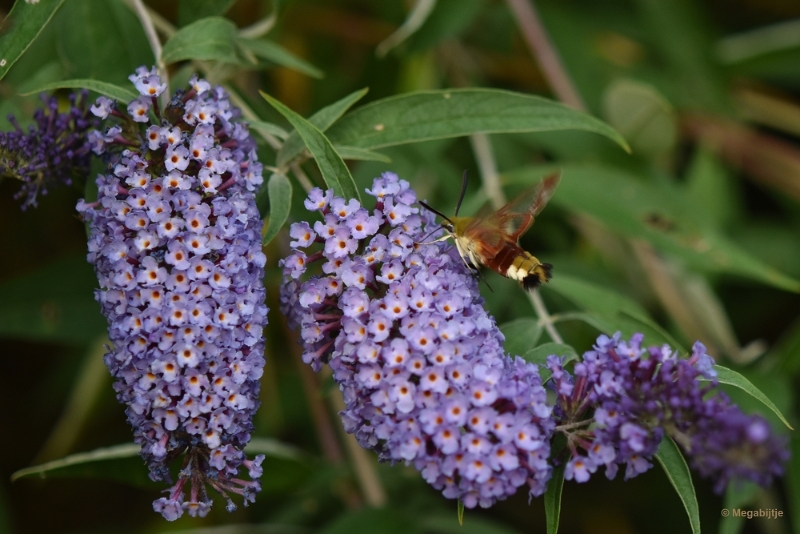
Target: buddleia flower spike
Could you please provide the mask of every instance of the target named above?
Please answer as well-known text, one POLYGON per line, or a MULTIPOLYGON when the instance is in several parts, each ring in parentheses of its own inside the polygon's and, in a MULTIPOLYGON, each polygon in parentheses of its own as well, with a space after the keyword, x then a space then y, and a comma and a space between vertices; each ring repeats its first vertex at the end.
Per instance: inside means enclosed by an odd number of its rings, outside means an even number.
POLYGON ((137 443, 155 481, 170 481, 169 464, 183 456, 177 481, 163 498, 156 500, 153 508, 171 521, 184 513, 204 517, 212 506, 207 487, 226 496, 229 510, 237 508, 228 494, 241 494, 245 505, 255 500, 263 455, 249 461, 242 450, 250 440, 264 361, 263 329, 268 319, 263 280, 266 258, 261 249, 260 221, 254 193, 262 182, 261 167, 256 158, 255 145, 245 125, 236 121, 240 111, 231 105, 224 90, 195 77, 188 91, 178 91, 163 110, 156 97, 165 89, 154 69, 141 68, 130 78, 142 95, 124 107, 102 96, 91 111, 114 125, 92 134, 94 150, 108 159, 108 172, 97 177, 98 200, 78 204, 90 227, 88 261, 94 265, 100 286, 95 295, 109 321, 110 348, 104 359, 115 380, 116 397, 123 403, 137 443), (252 480, 246 481, 238 476, 245 468, 252 480))

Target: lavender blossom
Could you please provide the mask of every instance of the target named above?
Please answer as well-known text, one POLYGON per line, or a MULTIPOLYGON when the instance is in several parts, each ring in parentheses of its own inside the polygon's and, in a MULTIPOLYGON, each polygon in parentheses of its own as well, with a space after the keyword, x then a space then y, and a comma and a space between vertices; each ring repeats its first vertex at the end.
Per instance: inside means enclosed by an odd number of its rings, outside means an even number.
POLYGON ((245 505, 256 498, 263 455, 249 461, 242 450, 250 439, 264 364, 262 332, 268 318, 262 279, 266 260, 261 250, 260 221, 255 202, 255 189, 263 182, 254 144, 245 126, 235 121, 240 111, 230 105, 225 91, 193 77, 189 92, 178 92, 163 111, 156 98, 165 88, 156 74, 142 67, 130 78, 142 95, 124 109, 102 96, 91 110, 101 118, 116 117, 119 123, 91 136, 95 152, 109 158, 109 173, 97 177, 98 201, 77 206, 90 225, 88 261, 94 265, 101 287, 95 294, 109 322, 109 337, 113 345, 104 359, 114 378, 118 399, 127 405, 126 413, 153 480, 170 482, 169 463, 185 452, 179 479, 164 498, 154 501, 154 509, 171 521, 186 511, 193 516, 205 516, 212 504, 206 492, 206 484, 226 496, 229 510, 236 509, 227 492, 242 494, 245 505), (248 470, 251 482, 236 477, 242 465, 248 470))
POLYGON ((46 195, 50 188, 62 185, 71 185, 73 176, 85 176, 89 170, 91 151, 87 136, 89 130, 97 127, 98 122, 90 113, 86 103, 89 91, 69 95, 70 107, 65 113, 58 113, 58 98, 41 96, 45 106, 34 113, 35 125, 30 126, 27 133, 22 129, 14 116, 9 114, 8 120, 16 130, 8 132, 0 132, 0 175, 20 180, 24 183, 14 198, 22 200, 21 209, 37 206, 37 194, 46 195))
POLYGON ((407 183, 391 173, 384 173, 367 192, 378 200, 372 213, 355 201, 333 197, 332 191, 312 190, 305 204, 308 209, 322 213, 322 220, 293 224, 291 230, 293 254, 280 262, 284 272, 281 307, 292 324, 299 326, 304 350, 303 360, 318 371, 323 363, 329 363, 347 406, 341 414, 345 429, 354 434, 362 446, 376 451, 382 461, 412 463, 429 483, 447 497, 460 499, 466 507, 487 507, 527 484, 531 495, 542 495, 552 472, 548 460, 554 424, 536 365, 503 355, 503 336, 483 307, 476 282, 451 245, 442 243, 419 244, 433 220, 415 206, 416 196, 407 183), (320 264, 318 274, 307 278, 310 264, 320 264))
POLYGON ((612 339, 602 334, 593 347, 574 368, 574 378, 565 370, 559 357, 550 356, 547 363, 553 374, 552 386, 557 395, 556 417, 567 435, 571 458, 567 463, 565 477, 583 483, 602 465, 609 480, 615 476, 620 466, 625 466, 625 479, 631 478, 652 467, 651 461, 665 435, 675 440, 689 457, 691 465, 705 477, 714 480, 716 492, 721 492, 732 479, 747 479, 762 485, 768 485, 773 478, 781 475, 789 455, 784 442, 772 434, 765 420, 759 416, 743 414, 717 386, 713 362, 701 342, 696 342, 689 359, 681 359, 669 346, 641 348, 642 334, 636 334, 628 341, 621 341, 619 332, 612 339), (593 418, 585 417, 593 409, 593 418))

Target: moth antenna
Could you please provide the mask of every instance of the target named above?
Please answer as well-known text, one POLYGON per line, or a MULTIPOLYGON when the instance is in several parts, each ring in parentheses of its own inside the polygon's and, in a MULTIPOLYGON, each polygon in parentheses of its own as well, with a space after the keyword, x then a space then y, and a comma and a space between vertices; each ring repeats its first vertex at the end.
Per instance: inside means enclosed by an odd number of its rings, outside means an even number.
POLYGON ((455 216, 457 216, 464 198, 468 182, 468 169, 464 169, 462 177, 462 186, 460 194, 457 205, 455 211, 455 216))
POLYGON ((435 209, 430 206, 421 200, 417 202, 422 206, 429 211, 434 213, 451 224, 452 225, 454 224, 447 216, 435 209))

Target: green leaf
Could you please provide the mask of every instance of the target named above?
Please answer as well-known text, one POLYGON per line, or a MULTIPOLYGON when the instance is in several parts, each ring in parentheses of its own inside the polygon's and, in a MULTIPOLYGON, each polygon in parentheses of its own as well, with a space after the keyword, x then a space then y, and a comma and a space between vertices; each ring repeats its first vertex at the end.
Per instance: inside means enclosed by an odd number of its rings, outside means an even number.
MULTIPOLYGON (((155 484, 149 478, 139 454, 142 446, 132 443, 126 443, 113 446, 100 448, 87 452, 73 454, 57 460, 19 470, 11 475, 11 480, 15 481, 22 478, 35 476, 39 478, 54 477, 81 477, 108 478, 146 486, 155 484)), ((264 454, 269 457, 280 460, 302 461, 303 455, 299 450, 276 440, 265 438, 252 438, 245 450, 247 454, 264 454)))
POLYGON ((55 21, 57 31, 59 55, 66 69, 66 77, 73 79, 87 78, 101 80, 117 84, 127 83, 127 77, 139 66, 153 64, 154 58, 141 25, 134 13, 120 1, 98 2, 94 0, 71 0, 62 7, 55 21))
POLYGON ((761 402, 775 414, 790 430, 794 430, 774 403, 760 390, 752 384, 749 380, 739 373, 731 369, 716 364, 714 367, 717 373, 717 382, 734 386, 742 390, 761 402))
MULTIPOLYGON (((589 215, 601 222, 613 231, 625 236, 644 239, 659 249, 676 255, 697 268, 740 275, 790 291, 800 292, 800 281, 784 274, 750 254, 702 221, 702 213, 697 213, 684 191, 653 180, 648 176, 638 176, 619 169, 593 164, 574 164, 561 166, 562 176, 558 189, 551 202, 583 215, 589 215)), ((503 175, 505 183, 529 183, 553 167, 523 167, 503 175)))
POLYGON ((79 344, 90 343, 106 332, 107 324, 100 311, 100 307, 93 298, 93 292, 98 283, 91 267, 82 255, 55 262, 36 272, 12 279, 0 286, 0 337, 19 337, 41 341, 45 340, 79 344))
POLYGON ((42 0, 34 4, 22 1, 17 1, 3 22, 3 27, 7 29, 0 39, 0 80, 6 75, 11 68, 38 36, 64 2, 64 0, 42 0))
POLYGON ((565 358, 564 363, 574 360, 578 358, 578 354, 572 346, 560 343, 549 342, 527 351, 521 357, 530 363, 534 363, 541 366, 545 365, 548 356, 553 355, 565 358))
MULTIPOLYGON (((17 94, 24 95, 30 94, 30 90, 46 84, 56 82, 65 78, 64 69, 60 61, 51 61, 44 64, 30 76, 27 77, 20 83, 16 87, 17 94)), ((9 79, 6 83, 10 83, 9 79)))
POLYGON ((482 133, 529 132, 578 129, 598 133, 611 139, 627 150, 627 145, 622 136, 605 123, 587 114, 545 98, 495 89, 458 89, 454 90, 423 91, 404 94, 375 101, 348 114, 329 129, 329 138, 336 144, 369 148, 374 148, 482 133))
POLYGON ((606 89, 603 102, 603 117, 629 141, 634 154, 646 156, 652 158, 668 152, 674 148, 678 135, 677 117, 669 103, 653 86, 636 81, 622 78, 615 81, 606 89))
POLYGON ((688 465, 674 441, 666 435, 662 440, 658 450, 655 456, 676 491, 686 510, 694 534, 700 534, 701 530, 700 525, 698 504, 688 465))
POLYGON ((465 507, 462 500, 460 498, 457 502, 457 518, 459 526, 463 526, 463 520, 465 511, 465 507))
POLYGON ((324 77, 323 71, 302 59, 296 56, 276 43, 265 39, 254 39, 238 38, 237 43, 244 48, 248 50, 258 57, 266 60, 278 65, 286 67, 316 79, 320 79, 324 77))
POLYGON ((11 475, 11 480, 15 481, 21 478, 35 476, 39 478, 54 477, 97 477, 118 480, 146 486, 155 484, 150 480, 139 456, 141 446, 133 443, 126 443, 113 446, 100 448, 87 452, 73 454, 57 460, 19 470, 11 475))
POLYGON ((553 342, 549 342, 527 351, 521 357, 529 363, 533 363, 539 366, 539 374, 543 384, 549 380, 551 376, 551 371, 546 366, 546 360, 548 356, 553 355, 564 357, 564 364, 574 360, 578 359, 578 355, 574 348, 568 345, 553 342))
POLYGON ((26 92, 22 95, 29 95, 47 91, 52 91, 58 89, 87 89, 116 100, 127 103, 137 98, 138 94, 131 90, 106 82, 90 79, 75 79, 71 80, 66 80, 50 83, 40 86, 26 92))
POLYGON ((505 337, 504 347, 504 351, 514 356, 524 354, 536 346, 536 344, 541 334, 542 329, 537 319, 528 317, 523 317, 500 325, 499 328, 505 337))
POLYGON ((648 317, 647 312, 635 301, 613 290, 579 278, 560 273, 553 278, 547 287, 566 297, 583 309, 614 316, 623 311, 633 316, 648 317))
POLYGON ((349 170, 326 136, 316 127, 308 121, 266 93, 261 92, 262 96, 291 123, 316 161, 319 167, 326 184, 334 190, 334 194, 348 199, 354 198, 360 201, 360 197, 354 181, 349 170))
POLYGON ((236 0, 180 0, 178 10, 178 20, 180 26, 184 26, 202 18, 224 14, 236 0))
POLYGON ((735 182, 718 157, 705 147, 701 145, 695 149, 686 173, 686 194, 693 203, 695 208, 703 213, 702 220, 714 228, 722 228, 727 224, 738 219, 739 203, 735 193, 735 182))
POLYGON ((267 228, 262 239, 262 244, 266 245, 276 236, 288 218, 291 206, 292 190, 292 186, 288 178, 283 175, 275 173, 271 175, 267 186, 270 208, 267 228))
POLYGON ((230 20, 220 17, 208 17, 197 21, 180 29, 165 44, 162 51, 162 59, 167 64, 189 59, 200 60, 216 60, 229 63, 239 63, 240 59, 235 46, 236 38, 236 26, 230 20))
MULTIPOLYGON (((638 332, 642 332, 649 343, 660 344, 666 343, 677 349, 681 348, 680 344, 658 325, 638 303, 608 287, 603 287, 588 281, 579 279, 562 273, 554 277, 547 286, 548 290, 552 290, 565 297, 581 309, 591 313, 592 320, 591 324, 607 334, 612 335, 619 330, 626 337, 638 332)), ((586 317, 574 317, 582 320, 586 317)))
POLYGON ((342 159, 349 160, 372 161, 384 162, 385 163, 390 163, 391 159, 383 154, 366 149, 348 146, 335 146, 336 151, 339 153, 342 159))
MULTIPOLYGON (((320 130, 324 132, 346 112, 350 107, 368 93, 368 87, 354 92, 335 102, 321 109, 310 117, 308 121, 320 130)), ((302 140, 296 131, 293 131, 277 155, 277 165, 281 167, 300 153, 303 149, 304 145, 302 140)))
POLYGON ((547 489, 544 495, 544 502, 546 518, 547 534, 557 534, 560 520, 560 516, 562 492, 564 480, 565 463, 554 468, 552 477, 549 482, 547 489))
POLYGON ((293 460, 303 460, 304 456, 301 450, 275 439, 259 437, 253 437, 245 448, 245 452, 252 455, 261 454, 274 458, 293 460))
POLYGON ((256 120, 246 120, 247 124, 253 129, 266 134, 272 135, 281 139, 285 139, 290 135, 287 131, 280 127, 272 123, 256 120))

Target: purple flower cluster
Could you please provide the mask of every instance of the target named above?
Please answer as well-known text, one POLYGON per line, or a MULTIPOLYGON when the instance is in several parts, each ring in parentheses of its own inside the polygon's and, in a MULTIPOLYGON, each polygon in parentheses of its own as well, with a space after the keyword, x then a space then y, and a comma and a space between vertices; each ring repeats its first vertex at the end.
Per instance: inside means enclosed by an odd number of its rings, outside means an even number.
POLYGON ((264 362, 262 332, 268 318, 262 278, 266 259, 261 249, 260 221, 254 191, 262 183, 261 168, 246 126, 234 121, 240 112, 229 104, 225 90, 193 77, 190 91, 178 93, 162 111, 157 98, 165 89, 156 73, 142 67, 130 78, 142 95, 122 110, 104 96, 91 109, 100 118, 117 117, 117 124, 91 136, 95 152, 105 154, 111 163, 109 173, 97 177, 98 201, 77 206, 90 225, 88 261, 94 265, 101 288, 95 293, 109 322, 109 337, 114 345, 104 359, 114 378, 118 399, 127 405, 126 413, 153 480, 170 480, 169 462, 185 452, 179 479, 166 497, 154 501, 154 509, 171 521, 186 512, 203 517, 211 507, 206 484, 226 496, 229 511, 235 508, 227 492, 242 494, 245 504, 255 499, 263 456, 249 461, 242 450, 250 439, 264 362), (235 477, 242 466, 248 469, 251 482, 235 477), (190 486, 188 499, 183 493, 190 486))
POLYGON ((88 90, 69 96, 70 108, 64 113, 58 113, 58 100, 54 97, 47 98, 43 96, 44 107, 34 113, 35 124, 30 126, 27 134, 20 126, 12 114, 7 118, 16 130, 8 132, 0 132, 0 176, 20 179, 24 183, 14 198, 21 199, 23 211, 31 206, 37 207, 37 194, 47 195, 49 188, 61 185, 71 185, 73 176, 84 176, 88 174, 91 155, 91 148, 87 139, 87 131, 97 127, 98 121, 90 114, 87 104, 88 90))
POLYGON ((361 446, 377 451, 381 460, 412 463, 429 483, 449 498, 458 498, 468 507, 487 507, 527 484, 532 495, 542 495, 551 474, 549 441, 555 427, 536 365, 503 355, 503 337, 491 316, 484 310, 475 279, 449 244, 420 242, 433 218, 415 208, 416 194, 393 173, 384 173, 367 192, 378 200, 372 213, 356 201, 333 197, 332 191, 313 190, 304 204, 309 210, 321 212, 322 220, 292 224, 291 231, 293 253, 281 262, 284 272, 282 307, 290 322, 300 326, 304 351, 303 360, 317 370, 327 362, 344 396, 346 408, 341 414, 345 429, 356 436, 361 446), (320 264, 314 276, 304 276, 315 262, 320 264))
POLYGON ((642 334, 636 334, 628 341, 621 340, 619 332, 613 338, 603 335, 599 337, 593 350, 586 352, 581 362, 575 364, 574 377, 565 371, 561 359, 552 355, 546 363, 552 372, 552 386, 558 396, 555 414, 567 436, 571 457, 566 466, 565 477, 584 483, 599 467, 604 466, 607 478, 615 477, 619 466, 625 465, 625 479, 631 478, 649 469, 652 459, 665 435, 675 440, 689 457, 691 463, 702 475, 715 481, 715 490, 722 491, 733 479, 749 479, 764 486, 781 474, 788 455, 785 444, 771 432, 764 418, 743 414, 717 386, 713 360, 700 342, 696 342, 689 359, 681 359, 669 346, 641 348, 642 334), (589 409, 593 409, 593 418, 586 418, 589 409))

